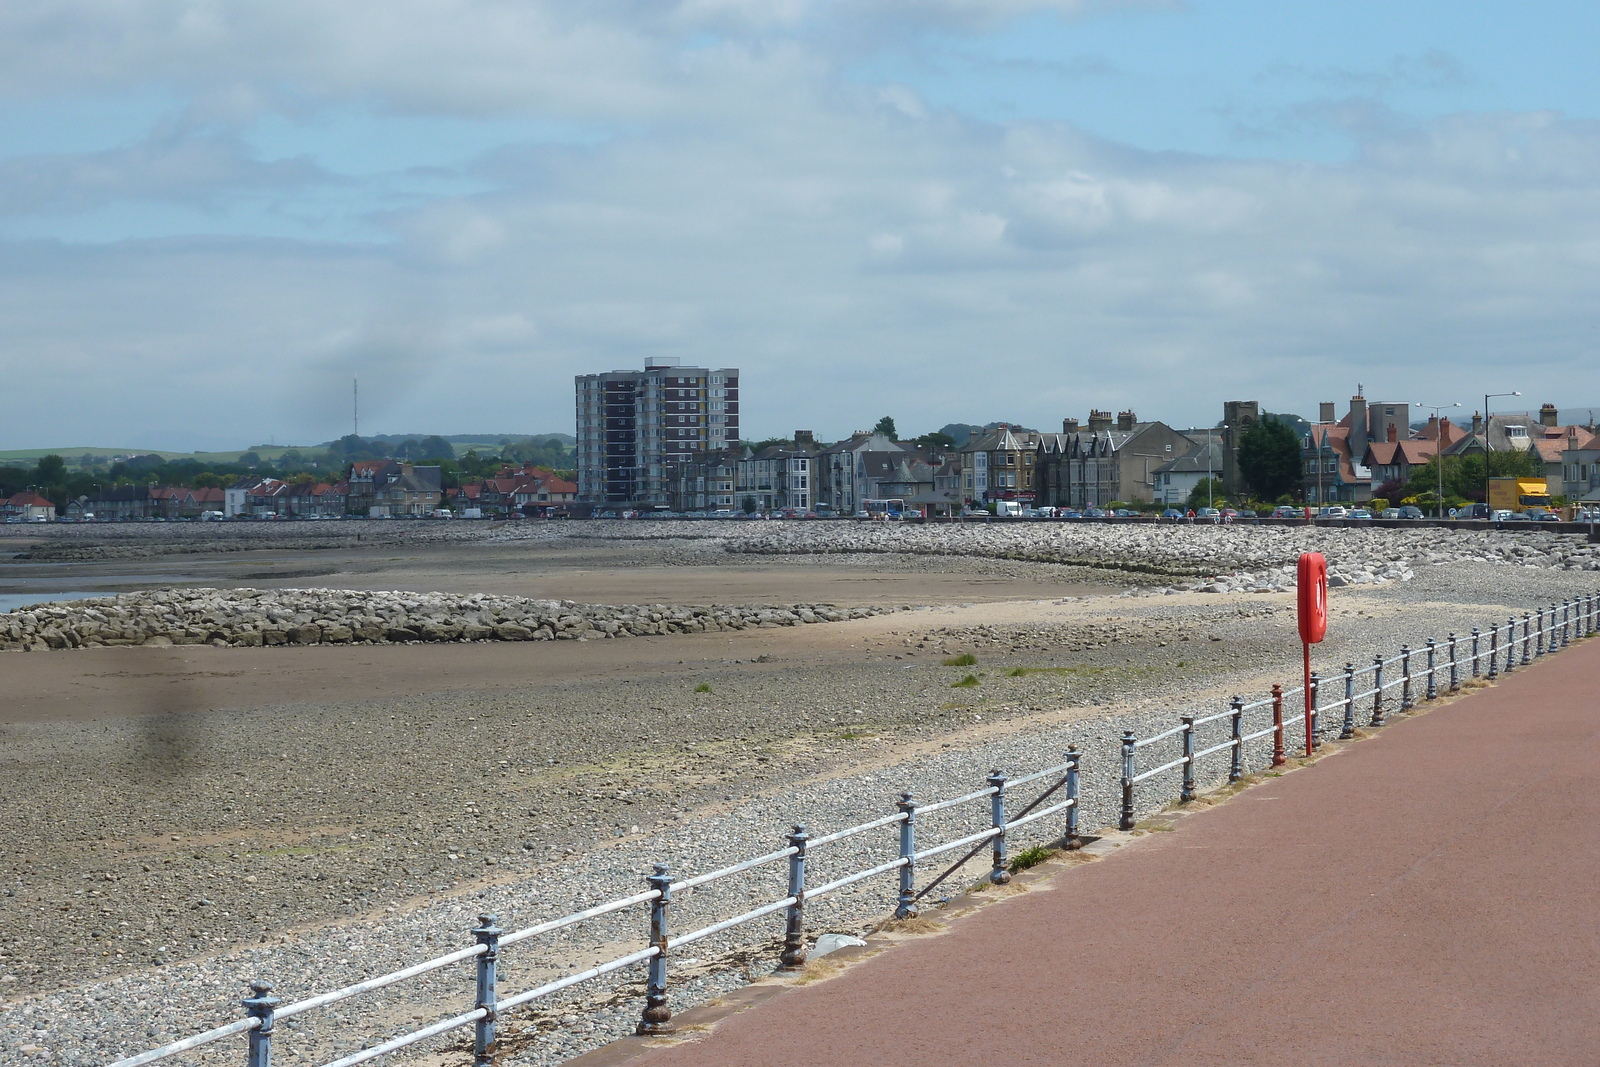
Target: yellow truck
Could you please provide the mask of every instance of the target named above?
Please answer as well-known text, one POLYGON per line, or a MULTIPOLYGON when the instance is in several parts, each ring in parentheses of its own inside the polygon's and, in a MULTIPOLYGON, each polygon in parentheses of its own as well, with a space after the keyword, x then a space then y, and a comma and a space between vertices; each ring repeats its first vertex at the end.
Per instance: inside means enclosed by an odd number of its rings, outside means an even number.
POLYGON ((1489 505, 1493 511, 1509 511, 1519 514, 1530 508, 1550 509, 1551 498, 1546 480, 1541 478, 1514 478, 1504 477, 1489 479, 1489 505))

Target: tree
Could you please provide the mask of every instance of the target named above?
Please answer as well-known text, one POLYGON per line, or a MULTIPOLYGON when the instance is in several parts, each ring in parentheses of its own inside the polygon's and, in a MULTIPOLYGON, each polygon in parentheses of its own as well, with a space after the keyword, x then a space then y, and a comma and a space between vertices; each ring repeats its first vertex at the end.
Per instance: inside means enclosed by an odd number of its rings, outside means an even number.
POLYGON ((1187 502, 1187 506, 1192 509, 1207 507, 1214 507, 1224 502, 1223 493, 1223 485, 1220 479, 1207 479, 1201 478, 1189 495, 1187 502))
POLYGON ((50 454, 40 458, 36 465, 34 477, 38 484, 52 486, 61 484, 65 478, 65 462, 60 455, 50 454))
POLYGON ((892 416, 885 415, 877 422, 873 428, 873 432, 877 434, 881 434, 887 437, 891 440, 898 440, 896 425, 892 416))
MULTIPOLYGON (((1485 490, 1485 463, 1483 454, 1443 457, 1442 481, 1445 497, 1482 502, 1485 490)), ((1507 450, 1488 453, 1488 470, 1491 477, 1537 478, 1543 476, 1542 464, 1532 451, 1507 450)), ((1427 464, 1412 469, 1410 480, 1404 490, 1404 495, 1416 495, 1426 492, 1437 495, 1441 478, 1439 467, 1440 457, 1431 457, 1427 464)))
POLYGON ((430 460, 451 459, 456 458, 453 446, 443 438, 437 435, 431 435, 422 440, 418 449, 421 458, 430 460))
POLYGON ((1301 464, 1301 440, 1288 424, 1273 418, 1264 418, 1240 435, 1238 450, 1238 464, 1245 481, 1257 496, 1267 499, 1289 492, 1299 484, 1301 464))
POLYGON ((741 508, 745 515, 749 515, 754 514, 757 509, 757 501, 753 496, 747 495, 741 499, 741 508))
POLYGON ((956 444, 953 438, 948 434, 938 431, 934 431, 922 435, 914 439, 914 443, 922 448, 933 451, 945 451, 954 449, 956 444))

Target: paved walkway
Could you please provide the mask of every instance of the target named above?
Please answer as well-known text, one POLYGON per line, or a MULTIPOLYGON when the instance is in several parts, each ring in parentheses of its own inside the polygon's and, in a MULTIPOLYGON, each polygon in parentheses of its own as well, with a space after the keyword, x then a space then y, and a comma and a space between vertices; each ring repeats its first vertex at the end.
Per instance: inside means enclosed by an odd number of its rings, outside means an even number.
POLYGON ((1543 660, 1487 690, 1385 728, 1379 737, 1178 821, 1176 832, 1152 835, 1102 861, 1072 868, 1023 895, 960 920, 947 933, 895 948, 831 980, 788 990, 722 1022, 703 1040, 648 1052, 629 1063, 638 1067, 741 1067, 980 1064, 1595 1064, 1600 1063, 1600 639, 1543 660))

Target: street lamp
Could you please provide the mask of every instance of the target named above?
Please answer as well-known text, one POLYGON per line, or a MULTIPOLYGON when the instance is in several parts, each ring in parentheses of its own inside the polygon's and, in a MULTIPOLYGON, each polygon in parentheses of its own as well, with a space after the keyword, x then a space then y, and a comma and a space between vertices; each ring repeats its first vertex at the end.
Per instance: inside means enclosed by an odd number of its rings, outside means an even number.
POLYGON ((1438 478, 1437 498, 1438 502, 1438 517, 1443 518, 1442 471, 1443 467, 1443 443, 1442 422, 1439 415, 1440 410, 1445 407, 1461 407, 1460 403, 1433 405, 1417 402, 1413 405, 1423 409, 1432 410, 1435 423, 1436 437, 1435 465, 1438 478))
MULTIPOLYGON (((1211 436, 1207 434, 1207 449, 1208 471, 1207 477, 1208 495, 1208 509, 1214 509, 1214 479, 1212 475, 1213 469, 1213 454, 1211 446, 1211 436)), ((1222 423, 1217 427, 1221 432, 1218 436, 1218 443, 1225 448, 1226 434, 1231 428, 1228 424, 1222 423)))
POLYGON ((1490 438, 1490 419, 1489 402, 1491 398, 1502 397, 1521 396, 1520 390, 1497 394, 1485 394, 1483 437, 1485 468, 1485 506, 1489 513, 1488 517, 1493 518, 1493 509, 1490 503, 1490 470, 1489 453, 1491 449, 1490 438))

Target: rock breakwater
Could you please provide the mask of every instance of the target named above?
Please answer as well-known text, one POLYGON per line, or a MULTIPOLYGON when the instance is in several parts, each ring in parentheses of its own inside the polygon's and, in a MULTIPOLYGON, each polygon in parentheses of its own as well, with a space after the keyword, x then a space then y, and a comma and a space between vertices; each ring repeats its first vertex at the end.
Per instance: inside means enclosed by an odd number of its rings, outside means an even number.
POLYGON ((837 607, 826 605, 747 606, 599 605, 506 596, 310 589, 261 590, 200 588, 138 592, 78 601, 37 605, 0 614, 0 650, 36 650, 125 645, 174 645, 261 646, 427 642, 581 640, 739 630, 836 622, 903 610, 891 607, 837 607))
MULTIPOLYGON (((1456 529, 1340 529, 1294 526, 1153 526, 1141 524, 974 524, 762 523, 692 531, 692 535, 720 537, 727 552, 775 556, 841 553, 886 553, 980 557, 1077 566, 1178 579, 1170 589, 1201 592, 1278 591, 1294 587, 1295 562, 1302 551, 1318 551, 1327 555, 1332 585, 1367 585, 1409 580, 1419 568, 1472 562, 1565 571, 1600 570, 1600 545, 1588 544, 1581 535, 1456 529)), ((684 532, 647 529, 636 528, 614 536, 683 536, 684 532)))

